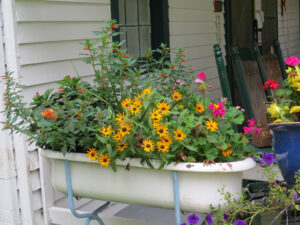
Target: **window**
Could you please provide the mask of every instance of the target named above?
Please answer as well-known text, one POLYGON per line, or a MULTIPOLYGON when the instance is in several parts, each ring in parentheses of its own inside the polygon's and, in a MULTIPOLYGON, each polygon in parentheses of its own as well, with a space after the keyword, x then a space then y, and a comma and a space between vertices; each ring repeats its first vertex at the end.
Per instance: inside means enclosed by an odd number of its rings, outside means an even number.
POLYGON ((159 47, 161 43, 167 44, 169 46, 168 2, 167 0, 166 0, 111 0, 111 9, 112 19, 115 19, 120 25, 120 29, 121 35, 116 39, 119 41, 125 40, 123 47, 128 49, 129 54, 140 57, 140 56, 144 55, 145 50, 150 48, 155 49, 159 47))

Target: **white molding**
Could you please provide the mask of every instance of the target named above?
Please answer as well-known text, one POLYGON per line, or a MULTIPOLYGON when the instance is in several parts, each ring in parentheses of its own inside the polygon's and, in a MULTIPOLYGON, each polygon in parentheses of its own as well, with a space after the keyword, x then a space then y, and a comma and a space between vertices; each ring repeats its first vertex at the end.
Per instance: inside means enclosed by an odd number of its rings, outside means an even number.
MULTIPOLYGON (((0 191, 2 198, 0 202, 0 224, 7 225, 21 225, 21 220, 20 215, 17 189, 15 163, 14 154, 11 143, 11 138, 8 131, 4 131, 0 130, 0 191)), ((6 71, 5 64, 5 56, 4 47, 3 33, 2 10, 2 3, 0 6, 0 76, 4 75, 6 71)), ((2 97, 6 89, 6 85, 0 82, 0 111, 4 110, 4 101, 2 97)), ((0 120, 4 121, 5 119, 3 114, 0 114, 0 120)))
POLYGON ((40 169, 40 175, 41 189, 42 197, 43 209, 44 225, 50 225, 49 210, 50 208, 54 206, 54 194, 51 181, 51 165, 49 160, 41 156, 40 151, 42 151, 39 147, 38 151, 39 155, 40 169))
MULTIPOLYGON (((25 143, 22 135, 13 135, 13 143, 15 151, 16 164, 17 176, 17 184, 19 188, 19 204, 21 211, 22 225, 33 225, 33 213, 31 201, 32 199, 32 195, 29 176, 29 167, 27 157, 27 150, 25 147, 25 143)), ((3 19, 4 40, 5 44, 5 54, 7 71, 14 72, 13 75, 19 81, 19 70, 17 48, 16 28, 15 11, 15 0, 2 0, 1 3, 3 19)))

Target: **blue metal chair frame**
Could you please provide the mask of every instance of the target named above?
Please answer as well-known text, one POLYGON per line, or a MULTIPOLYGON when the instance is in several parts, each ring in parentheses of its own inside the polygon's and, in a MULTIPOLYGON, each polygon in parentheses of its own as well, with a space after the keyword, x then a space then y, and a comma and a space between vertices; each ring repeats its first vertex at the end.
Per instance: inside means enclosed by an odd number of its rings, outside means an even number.
MULTIPOLYGON (((101 225, 105 225, 103 221, 98 215, 101 211, 105 209, 110 203, 111 202, 106 202, 106 203, 95 210, 91 213, 83 214, 79 214, 76 210, 74 206, 74 205, 71 180, 69 167, 69 163, 68 161, 64 161, 66 179, 68 195, 68 199, 71 211, 74 216, 80 218, 87 218, 85 225, 89 225, 91 221, 91 220, 95 220, 101 225)), ((175 212, 176 220, 176 225, 180 225, 181 223, 180 210, 179 193, 178 184, 178 179, 177 172, 173 170, 174 191, 175 212)))

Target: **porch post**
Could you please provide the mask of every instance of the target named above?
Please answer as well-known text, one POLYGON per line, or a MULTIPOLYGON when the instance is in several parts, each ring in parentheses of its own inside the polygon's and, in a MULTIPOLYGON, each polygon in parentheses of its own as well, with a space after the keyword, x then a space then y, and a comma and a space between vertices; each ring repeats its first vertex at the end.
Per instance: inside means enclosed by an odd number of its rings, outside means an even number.
MULTIPOLYGON (((14 225, 21 224, 21 219, 20 219, 18 199, 17 190, 16 173, 14 159, 14 155, 13 150, 11 144, 11 139, 8 131, 2 131, 0 127, 0 191, 2 198, 0 202, 0 224, 14 225)), ((0 15, 0 77, 5 73, 5 56, 3 46, 3 38, 2 40, 3 32, 2 27, 3 25, 2 18, 0 15)), ((0 111, 4 110, 4 102, 2 97, 5 91, 5 87, 1 82, 0 87, 0 111)), ((3 114, 0 114, 0 120, 4 121, 3 114)), ((0 4, 0 12, 3 10, 0 4)))
MULTIPOLYGON (((32 195, 29 176, 29 167, 28 162, 27 151, 23 137, 19 134, 16 135, 9 135, 13 138, 12 143, 12 150, 15 157, 15 163, 17 175, 17 185, 19 193, 19 204, 21 212, 22 225, 34 225, 33 216, 33 212, 31 202, 32 195)), ((17 51, 16 26, 15 13, 15 0, 2 0, 1 4, 3 20, 3 27, 5 48, 4 50, 6 61, 6 71, 13 72, 13 76, 18 80, 19 76, 19 69, 17 51)), ((2 90, 5 88, 1 82, 2 90)), ((6 141, 9 140, 9 137, 5 137, 6 141)))

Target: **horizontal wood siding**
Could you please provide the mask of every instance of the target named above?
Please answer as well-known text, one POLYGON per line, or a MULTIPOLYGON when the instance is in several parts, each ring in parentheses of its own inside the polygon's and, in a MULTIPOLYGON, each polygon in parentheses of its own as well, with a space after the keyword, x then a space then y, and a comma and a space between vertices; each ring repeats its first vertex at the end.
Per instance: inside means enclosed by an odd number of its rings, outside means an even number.
POLYGON ((224 47, 225 43, 224 36, 224 18, 222 13, 213 13, 213 1, 185 0, 186 1, 178 0, 169 0, 169 12, 170 34, 170 42, 171 48, 184 48, 188 60, 187 64, 192 66, 195 71, 195 78, 197 73, 204 72, 208 75, 208 83, 214 87, 209 92, 209 96, 216 100, 220 99, 221 95, 222 95, 217 71, 215 61, 213 49, 213 45, 218 43, 222 46, 223 52, 225 55, 224 47))
POLYGON ((77 76, 77 74, 84 77, 91 76, 93 72, 91 67, 82 62, 83 57, 79 54, 83 52, 83 47, 80 43, 87 38, 91 39, 97 37, 91 32, 99 30, 104 26, 105 22, 110 19, 110 0, 53 0, 16 0, 16 6, 17 30, 20 70, 20 74, 22 78, 22 83, 28 87, 24 89, 25 100, 29 101, 36 92, 41 92, 50 87, 58 87, 54 82, 61 79, 66 75, 77 76))
MULTIPOLYGON (((84 39, 92 39, 96 37, 92 31, 100 30, 104 26, 105 22, 110 19, 110 0, 17 0, 15 5, 17 25, 16 29, 17 37, 20 75, 22 84, 27 86, 24 90, 25 101, 29 101, 36 92, 44 92, 47 88, 57 87, 55 81, 60 80, 66 75, 77 76, 82 76, 87 80, 92 80, 93 71, 91 67, 82 62, 83 57, 80 54, 83 48, 80 44, 84 39)), ((30 172, 30 180, 32 193, 34 224, 43 225, 43 214, 42 210, 43 206, 41 192, 41 187, 38 152, 36 146, 28 146, 28 165, 30 172)), ((69 207, 64 195, 60 194, 55 194, 54 205, 58 205, 61 207, 69 207)), ((83 208, 90 202, 94 204, 95 201, 82 199, 75 201, 76 206, 83 208)))
POLYGON ((280 43, 284 58, 292 56, 295 56, 300 57, 300 40, 299 7, 299 1, 297 0, 288 0, 290 1, 286 1, 286 9, 283 13, 282 17, 281 12, 280 4, 278 4, 278 35, 280 43))

